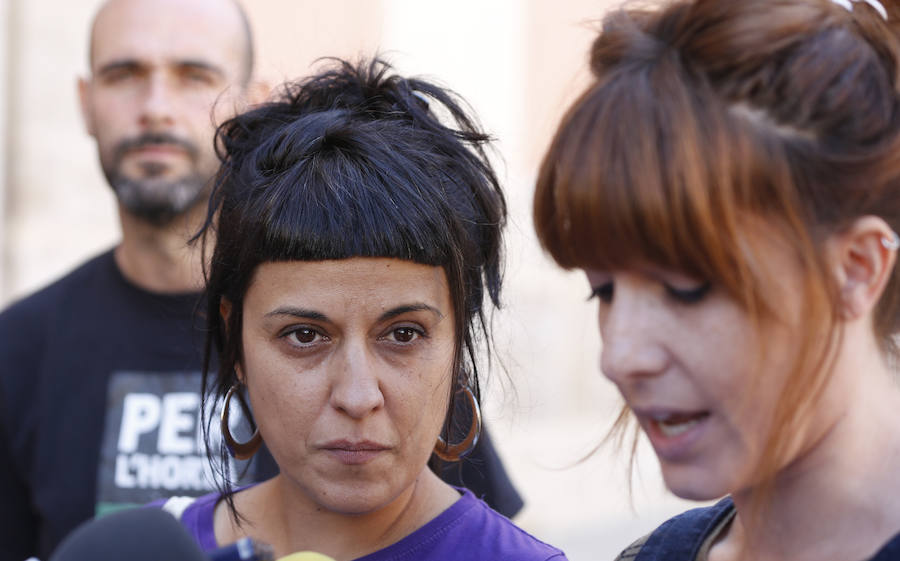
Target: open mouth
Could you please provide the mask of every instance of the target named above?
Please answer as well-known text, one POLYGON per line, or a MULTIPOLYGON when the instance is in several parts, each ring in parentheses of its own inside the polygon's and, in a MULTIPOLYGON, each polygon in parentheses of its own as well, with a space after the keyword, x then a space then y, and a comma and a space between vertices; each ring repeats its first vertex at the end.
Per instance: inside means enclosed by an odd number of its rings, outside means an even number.
POLYGON ((662 434, 667 437, 673 437, 678 436, 686 432, 699 423, 710 416, 708 411, 693 413, 684 413, 668 414, 653 416, 652 421, 659 429, 662 434))

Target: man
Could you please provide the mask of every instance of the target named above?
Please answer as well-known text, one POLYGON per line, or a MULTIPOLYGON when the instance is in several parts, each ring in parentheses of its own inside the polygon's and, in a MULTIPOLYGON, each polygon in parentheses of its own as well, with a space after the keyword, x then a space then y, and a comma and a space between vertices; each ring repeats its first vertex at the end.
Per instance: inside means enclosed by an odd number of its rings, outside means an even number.
POLYGON ((98 513, 168 495, 200 495, 211 489, 202 444, 198 442, 199 377, 203 336, 195 312, 202 283, 202 248, 186 243, 205 218, 205 203, 218 161, 213 149, 213 124, 260 96, 252 83, 252 39, 245 14, 233 0, 108 0, 96 15, 90 37, 90 76, 78 83, 86 130, 96 139, 102 169, 117 198, 122 232, 121 243, 46 288, 7 309, 0 318, 0 557, 19 561, 33 554, 45 559, 60 540, 76 525, 98 513))

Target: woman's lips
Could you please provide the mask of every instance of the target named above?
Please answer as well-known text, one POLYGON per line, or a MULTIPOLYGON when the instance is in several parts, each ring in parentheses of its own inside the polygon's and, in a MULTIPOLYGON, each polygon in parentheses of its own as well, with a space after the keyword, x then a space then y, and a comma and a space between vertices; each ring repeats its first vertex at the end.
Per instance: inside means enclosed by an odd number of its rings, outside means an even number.
POLYGON ((697 411, 691 412, 667 410, 634 410, 638 418, 660 459, 668 461, 683 461, 691 457, 697 442, 701 439, 707 428, 711 416, 709 411, 697 411))
POLYGON ((368 463, 390 449, 389 446, 370 441, 360 441, 336 440, 327 443, 321 446, 324 451, 345 465, 360 465, 368 463))

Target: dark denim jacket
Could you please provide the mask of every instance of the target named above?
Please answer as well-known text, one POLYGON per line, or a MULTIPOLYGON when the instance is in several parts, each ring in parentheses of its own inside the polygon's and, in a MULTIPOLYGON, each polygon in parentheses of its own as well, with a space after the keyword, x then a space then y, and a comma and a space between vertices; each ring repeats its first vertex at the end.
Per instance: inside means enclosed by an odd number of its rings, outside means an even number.
MULTIPOLYGON (((703 542, 724 518, 730 515, 734 507, 731 498, 725 498, 713 506, 689 510, 665 522, 650 534, 633 543, 620 554, 615 561, 695 561, 703 542)), ((873 557, 868 561, 900 561, 900 533, 891 540, 873 557)))

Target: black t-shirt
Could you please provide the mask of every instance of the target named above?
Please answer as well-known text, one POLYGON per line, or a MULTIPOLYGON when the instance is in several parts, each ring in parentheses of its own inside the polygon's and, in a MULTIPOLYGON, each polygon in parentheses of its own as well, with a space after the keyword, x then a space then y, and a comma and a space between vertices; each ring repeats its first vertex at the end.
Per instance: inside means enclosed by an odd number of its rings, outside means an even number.
MULTIPOLYGON (((77 525, 99 513, 172 495, 203 495, 214 488, 199 431, 200 370, 202 365, 203 323, 198 294, 165 295, 147 292, 128 282, 120 273, 109 250, 48 287, 12 305, 0 315, 0 505, 0 560, 22 561, 31 554, 46 558, 58 542, 77 525)), ((250 480, 275 475, 271 465, 251 471, 250 480)))

